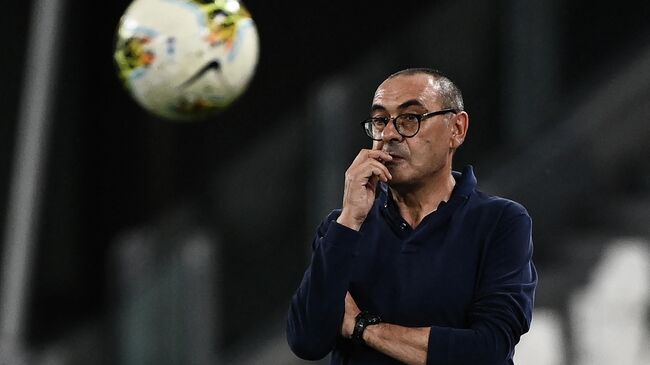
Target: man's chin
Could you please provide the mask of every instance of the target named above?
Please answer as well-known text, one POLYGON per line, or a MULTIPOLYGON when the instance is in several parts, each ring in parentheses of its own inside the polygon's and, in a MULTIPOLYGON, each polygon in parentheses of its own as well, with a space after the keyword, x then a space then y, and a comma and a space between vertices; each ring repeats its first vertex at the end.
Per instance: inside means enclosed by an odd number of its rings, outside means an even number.
POLYGON ((407 172, 406 165, 400 162, 396 163, 392 162, 387 162, 385 165, 393 178, 394 179, 404 179, 407 172))
POLYGON ((394 164, 390 165, 386 164, 387 167, 392 177, 392 179, 388 183, 390 187, 397 188, 406 188, 413 185, 414 179, 412 172, 405 165, 401 164, 394 164))
POLYGON ((408 185, 409 179, 408 179, 400 173, 391 171, 392 178, 388 183, 389 186, 394 187, 403 186, 408 185))

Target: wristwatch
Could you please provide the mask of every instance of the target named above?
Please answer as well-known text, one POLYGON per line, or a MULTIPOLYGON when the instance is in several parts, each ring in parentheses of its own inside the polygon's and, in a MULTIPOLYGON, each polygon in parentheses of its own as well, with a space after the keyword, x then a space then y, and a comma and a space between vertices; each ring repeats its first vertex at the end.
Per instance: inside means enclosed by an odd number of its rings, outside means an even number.
POLYGON ((377 324, 382 322, 381 317, 377 315, 371 313, 367 311, 362 311, 356 316, 355 320, 355 324, 351 338, 352 341, 357 344, 365 344, 365 341, 363 339, 363 334, 365 330, 368 326, 377 324))

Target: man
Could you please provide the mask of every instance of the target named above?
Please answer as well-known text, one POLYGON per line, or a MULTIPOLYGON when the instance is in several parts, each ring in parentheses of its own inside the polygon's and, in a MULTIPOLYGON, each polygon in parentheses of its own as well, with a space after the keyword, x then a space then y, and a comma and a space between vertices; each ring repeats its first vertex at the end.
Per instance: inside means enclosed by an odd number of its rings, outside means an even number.
POLYGON ((362 123, 367 135, 374 140, 372 150, 361 150, 346 172, 342 210, 333 211, 320 226, 313 244, 312 260, 293 298, 288 312, 287 335, 290 347, 299 357, 310 360, 321 359, 331 352, 331 364, 511 364, 515 345, 530 326, 537 276, 532 261, 531 220, 525 209, 515 202, 479 192, 471 166, 465 167, 462 173, 452 172, 452 158, 467 136, 469 118, 465 111, 460 90, 446 77, 432 69, 406 69, 390 76, 376 89, 371 110, 371 117, 362 123))

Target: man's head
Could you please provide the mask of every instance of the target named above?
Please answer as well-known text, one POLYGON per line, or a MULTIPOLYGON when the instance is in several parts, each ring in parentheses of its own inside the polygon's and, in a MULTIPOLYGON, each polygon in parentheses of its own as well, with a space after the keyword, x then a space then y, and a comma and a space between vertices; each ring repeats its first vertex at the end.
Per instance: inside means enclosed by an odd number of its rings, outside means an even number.
POLYGON ((402 70, 388 77, 378 88, 375 93, 371 110, 371 118, 391 118, 377 137, 379 141, 374 142, 373 147, 390 153, 393 157, 393 161, 386 163, 393 178, 391 186, 403 186, 424 184, 437 174, 449 172, 454 151, 463 143, 467 132, 469 118, 464 108, 461 92, 452 81, 436 70, 419 68, 402 70), (400 122, 408 119, 415 120, 415 126, 419 118, 419 129, 407 129, 406 124, 399 123, 401 128, 396 128, 395 116, 409 114, 408 118, 400 118, 400 122), (452 111, 443 112, 448 109, 452 111))
POLYGON ((439 96, 447 107, 460 111, 464 111, 464 104, 461 91, 448 77, 438 70, 430 68, 408 68, 394 73, 387 78, 387 80, 395 77, 422 74, 429 75, 436 81, 439 88, 439 96))

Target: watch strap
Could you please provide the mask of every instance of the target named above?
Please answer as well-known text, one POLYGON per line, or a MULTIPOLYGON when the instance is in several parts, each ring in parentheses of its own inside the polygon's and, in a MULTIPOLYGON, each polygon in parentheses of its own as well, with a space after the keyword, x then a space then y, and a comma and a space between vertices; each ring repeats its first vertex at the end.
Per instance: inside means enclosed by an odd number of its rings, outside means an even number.
POLYGON ((357 344, 365 344, 365 341, 363 339, 363 334, 365 330, 368 326, 377 324, 382 322, 381 317, 375 314, 373 314, 367 311, 362 311, 356 316, 355 320, 355 324, 351 338, 352 341, 357 344))

